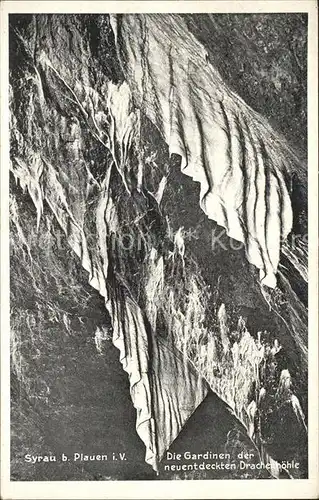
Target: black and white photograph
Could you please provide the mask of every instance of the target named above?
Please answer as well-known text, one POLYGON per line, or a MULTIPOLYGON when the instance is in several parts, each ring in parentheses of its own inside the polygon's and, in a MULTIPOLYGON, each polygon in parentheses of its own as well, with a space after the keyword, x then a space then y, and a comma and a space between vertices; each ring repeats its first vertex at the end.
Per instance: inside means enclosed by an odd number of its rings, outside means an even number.
MULTIPOLYGON (((308 274, 316 286, 316 266, 309 270, 309 257, 314 219, 308 208, 316 180, 316 159, 310 161, 310 148, 309 59, 316 49, 311 35, 309 5, 315 10, 316 2, 281 2, 283 8, 271 10, 278 2, 254 2, 256 9, 214 9, 215 2, 202 2, 193 11, 189 2, 168 2, 168 12, 149 6, 134 10, 133 2, 106 2, 102 10, 91 12, 87 1, 77 12, 77 2, 68 2, 68 11, 53 8, 61 2, 33 2, 2 2, 23 6, 7 13, 7 92, 8 162, 1 162, 6 174, 7 205, 1 211, 8 227, 8 326, 5 332, 8 344, 6 388, 10 417, 8 464, 10 484, 40 482, 53 490, 56 482, 99 482, 108 497, 108 484, 143 484, 149 499, 167 481, 194 488, 209 484, 214 499, 214 480, 232 481, 233 486, 251 482, 262 499, 268 485, 314 480, 311 474, 309 412, 311 405, 310 380, 315 383, 309 367, 309 350, 316 349, 318 329, 310 320, 308 304, 316 298, 308 286, 308 274)), ((313 488, 306 498, 315 498, 318 491, 313 488)), ((216 2, 235 6, 246 2, 216 2)))

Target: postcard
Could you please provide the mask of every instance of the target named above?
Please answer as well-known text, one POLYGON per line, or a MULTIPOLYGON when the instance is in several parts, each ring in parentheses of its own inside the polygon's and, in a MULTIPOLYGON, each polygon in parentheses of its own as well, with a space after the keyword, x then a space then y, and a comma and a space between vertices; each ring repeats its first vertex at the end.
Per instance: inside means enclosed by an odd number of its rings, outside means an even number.
POLYGON ((160 2, 26 2, 4 1, 1 5, 1 125, 2 438, 2 498, 8 499, 63 498, 316 498, 318 493, 318 242, 317 135, 317 19, 315 2, 164 1, 160 2))

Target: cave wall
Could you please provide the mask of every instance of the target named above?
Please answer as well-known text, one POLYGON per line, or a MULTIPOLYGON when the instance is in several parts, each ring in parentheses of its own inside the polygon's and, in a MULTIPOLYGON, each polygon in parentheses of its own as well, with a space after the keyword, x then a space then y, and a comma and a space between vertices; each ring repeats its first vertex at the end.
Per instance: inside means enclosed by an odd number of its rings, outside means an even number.
MULTIPOLYGON (((47 430, 55 426, 57 411, 63 422, 70 421, 73 406, 82 430, 77 440, 92 443, 92 430, 81 422, 93 419, 92 412, 85 417, 80 403, 72 401, 80 391, 85 394, 93 384, 97 391, 85 399, 88 408, 98 400, 94 439, 97 447, 108 441, 113 431, 107 424, 123 414, 114 446, 128 433, 131 453, 139 457, 137 474, 144 478, 155 477, 144 463, 143 441, 147 451, 145 460, 157 469, 164 452, 177 438, 183 427, 212 389, 221 402, 212 401, 205 411, 215 417, 207 424, 213 427, 223 413, 235 413, 228 425, 241 428, 241 443, 277 460, 296 457, 302 464, 301 476, 308 474, 305 429, 307 401, 306 322, 305 299, 293 282, 301 283, 300 270, 304 261, 303 253, 291 256, 291 246, 286 251, 288 262, 274 292, 260 287, 257 269, 246 261, 244 249, 235 250, 231 239, 198 207, 199 187, 181 172, 180 157, 171 157, 164 137, 134 100, 134 87, 123 71, 121 57, 108 16, 84 15, 10 16, 11 161, 11 232, 13 379, 14 427, 30 440, 29 431, 21 422, 21 415, 33 421, 39 444, 46 441, 47 431, 43 430, 43 416, 47 430), (158 395, 163 394, 162 382, 170 409, 164 419, 158 395), (222 231, 222 244, 212 248, 211 233, 222 231), (103 386, 116 386, 116 403, 103 386), (139 441, 134 429, 135 421, 143 423, 139 441), (145 386, 154 403, 148 407, 145 386), (40 372, 39 385, 29 382, 40 372), (62 365, 70 376, 60 374, 62 365), (120 360, 129 377, 121 372, 120 360), (186 411, 180 411, 182 397, 186 411), (173 378, 178 391, 171 388, 173 378), (31 304, 26 304, 25 289, 31 304), (40 359, 35 366, 30 358, 40 359), (136 379, 141 389, 136 392, 136 379)), ((305 17, 291 16, 290 28, 281 35, 291 49, 274 61, 277 80, 271 80, 267 71, 274 27, 265 16, 246 18, 185 16, 188 28, 204 46, 228 85, 240 94, 243 88, 255 89, 254 81, 261 80, 259 109, 292 144, 286 113, 299 122, 305 119, 304 71, 296 72, 296 54, 305 50, 305 17), (249 61, 222 68, 221 55, 230 53, 228 38, 249 35, 249 61), (239 64, 244 64, 244 88, 238 79, 239 64), (244 35, 234 34, 238 27, 245 20, 244 35), (226 37, 219 26, 225 23, 231 29, 226 37), (268 55, 258 67, 261 49, 268 55), (283 102, 277 114, 278 94, 283 102), (301 103, 293 97, 299 91, 301 103)), ((135 475, 132 468, 111 470, 111 478, 126 479, 135 475)), ((305 218, 305 202, 293 206, 300 226, 305 218)), ((17 431, 13 433, 13 457, 22 444, 17 431)), ((21 450, 19 459, 13 458, 15 477, 21 477, 21 450)), ((81 478, 108 479, 89 470, 81 478)), ((305 189, 303 169, 293 179, 305 189)), ((252 90, 241 96, 255 107, 252 90)), ((304 126, 297 147, 304 148, 306 135, 304 126)), ((23 469, 25 480, 37 472, 23 469)), ((79 477, 78 472, 71 469, 68 478, 79 477)), ((283 19, 279 15, 275 20, 280 28, 283 19)), ((191 431, 199 425, 189 422, 191 431)), ((303 51, 297 61, 306 59, 303 51)))

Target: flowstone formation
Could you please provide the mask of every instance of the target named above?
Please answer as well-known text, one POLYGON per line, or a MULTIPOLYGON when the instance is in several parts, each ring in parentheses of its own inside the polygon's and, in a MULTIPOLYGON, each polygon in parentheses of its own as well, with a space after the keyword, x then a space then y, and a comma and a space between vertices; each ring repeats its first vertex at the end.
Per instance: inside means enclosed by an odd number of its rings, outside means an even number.
MULTIPOLYGON (((223 78, 215 66, 205 28, 212 18, 171 15, 12 15, 10 21, 10 168, 12 359, 13 424, 28 433, 20 415, 32 420, 38 443, 47 443, 45 426, 52 427, 54 412, 60 411, 65 423, 71 417, 74 394, 94 391, 98 400, 105 385, 121 396, 105 402, 105 420, 100 406, 92 440, 99 449, 108 446, 114 422, 123 421, 113 444, 119 450, 127 439, 136 462, 121 469, 113 466, 111 477, 98 476, 88 467, 83 474, 69 464, 69 479, 167 478, 160 465, 168 449, 184 445, 204 414, 198 442, 205 437, 214 446, 235 455, 238 449, 254 450, 255 460, 272 464, 266 477, 307 477, 307 315, 306 176, 305 160, 277 130, 235 92, 231 68, 223 78), (295 459, 301 467, 285 471, 279 463, 295 459), (56 383, 65 369, 70 376, 56 383), (217 436, 221 420, 227 423, 217 436)), ((289 74, 295 87, 303 76, 296 77, 289 58, 277 63, 279 75, 289 74)), ((264 471, 238 472, 221 477, 265 477, 264 471)), ((288 93, 282 97, 291 113, 297 115, 288 93)), ((91 447, 89 425, 81 440, 91 447)), ((210 472, 186 477, 211 478, 210 472)), ((20 446, 13 431, 13 451, 20 446)), ((260 36, 267 47, 267 30, 260 36)), ((216 29, 215 36, 222 40, 224 35, 216 29)), ((21 473, 16 462, 16 478, 21 473)), ((57 465, 56 478, 62 473, 57 465)))

